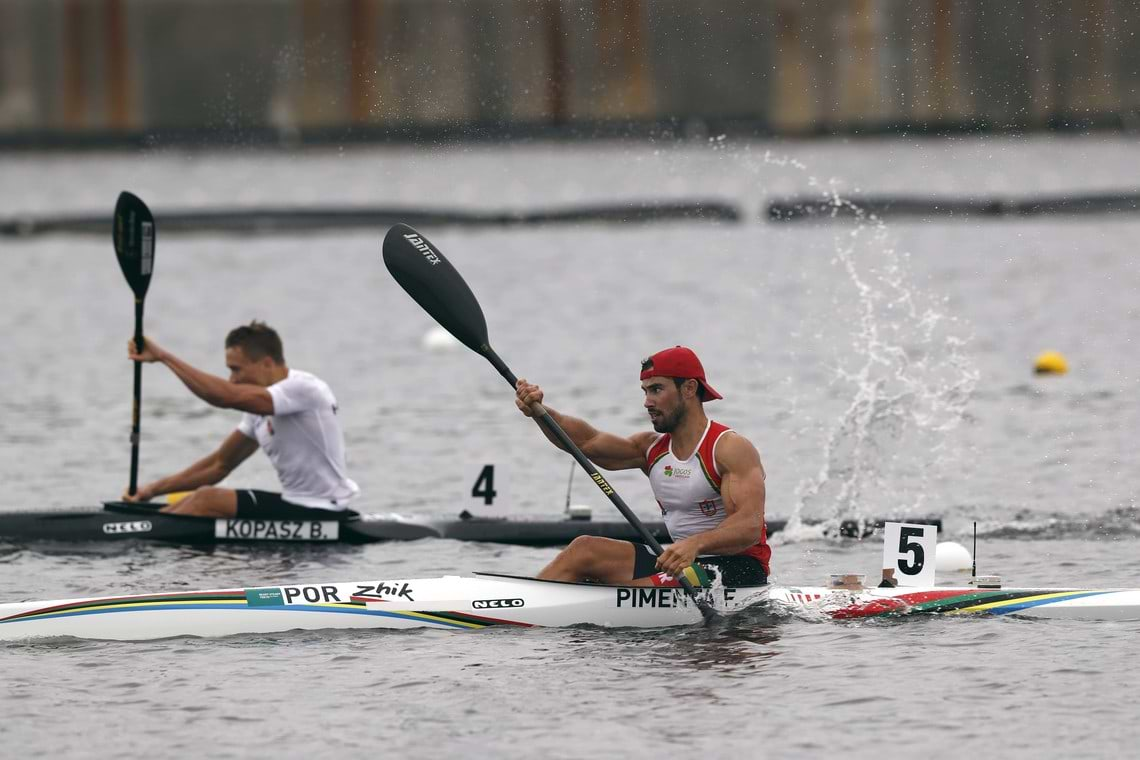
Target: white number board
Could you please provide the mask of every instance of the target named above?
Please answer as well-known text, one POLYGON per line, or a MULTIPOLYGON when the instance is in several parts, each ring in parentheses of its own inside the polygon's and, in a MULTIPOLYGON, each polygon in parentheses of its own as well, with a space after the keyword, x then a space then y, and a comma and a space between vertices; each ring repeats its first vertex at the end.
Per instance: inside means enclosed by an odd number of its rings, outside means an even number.
POLYGON ((937 526, 887 522, 884 527, 884 540, 883 569, 894 570, 894 578, 900 586, 920 586, 929 587, 935 585, 937 534, 937 526))

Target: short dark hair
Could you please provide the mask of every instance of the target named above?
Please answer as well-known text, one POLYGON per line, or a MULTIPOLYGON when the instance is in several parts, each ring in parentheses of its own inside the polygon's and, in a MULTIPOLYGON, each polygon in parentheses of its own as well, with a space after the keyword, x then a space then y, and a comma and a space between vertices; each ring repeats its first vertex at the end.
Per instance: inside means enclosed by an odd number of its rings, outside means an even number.
POLYGON ((254 319, 250 324, 237 327, 230 331, 225 340, 225 348, 240 347, 249 359, 256 361, 268 356, 277 364, 285 365, 282 342, 277 332, 265 323, 254 319))
MULTIPOLYGON (((654 369, 654 365, 651 358, 642 359, 641 366, 642 372, 650 371, 654 369)), ((706 393, 703 385, 698 381, 698 389, 697 393, 698 399, 703 402, 706 400, 706 393)), ((673 377, 672 379, 679 390, 681 385, 690 378, 685 378, 673 377)))

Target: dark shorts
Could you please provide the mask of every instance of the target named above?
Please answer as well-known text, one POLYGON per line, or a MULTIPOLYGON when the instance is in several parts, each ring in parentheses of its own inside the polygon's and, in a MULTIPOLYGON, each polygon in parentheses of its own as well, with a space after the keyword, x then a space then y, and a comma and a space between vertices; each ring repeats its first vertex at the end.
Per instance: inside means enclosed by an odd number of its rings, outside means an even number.
POLYGON ((274 519, 311 520, 342 520, 355 513, 347 510, 339 511, 301 506, 285 501, 279 493, 248 489, 236 490, 237 499, 236 518, 248 519, 270 520, 274 519))
MULTIPOLYGON (((767 575, 760 561, 749 555, 724 555, 720 556, 703 556, 698 558, 697 563, 703 567, 714 582, 718 579, 725 587, 737 587, 758 586, 767 584, 767 575)), ((648 546, 640 543, 633 543, 635 551, 634 580, 663 574, 656 567, 656 556, 648 546)))

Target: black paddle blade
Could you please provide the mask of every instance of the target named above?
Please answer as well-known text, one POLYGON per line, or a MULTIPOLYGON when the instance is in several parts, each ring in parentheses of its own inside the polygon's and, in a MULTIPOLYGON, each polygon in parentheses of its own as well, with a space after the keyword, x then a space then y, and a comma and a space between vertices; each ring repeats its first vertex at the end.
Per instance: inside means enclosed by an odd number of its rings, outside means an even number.
POLYGON ((125 277, 138 299, 143 299, 149 285, 153 269, 156 232, 153 216, 143 201, 129 192, 123 191, 117 201, 114 215, 113 240, 118 261, 125 277))
POLYGON ((478 301, 462 277, 444 256, 420 234, 406 224, 397 224, 388 231, 383 244, 383 259, 392 276, 407 293, 442 326, 466 346, 479 353, 487 353, 489 349, 486 321, 478 301))

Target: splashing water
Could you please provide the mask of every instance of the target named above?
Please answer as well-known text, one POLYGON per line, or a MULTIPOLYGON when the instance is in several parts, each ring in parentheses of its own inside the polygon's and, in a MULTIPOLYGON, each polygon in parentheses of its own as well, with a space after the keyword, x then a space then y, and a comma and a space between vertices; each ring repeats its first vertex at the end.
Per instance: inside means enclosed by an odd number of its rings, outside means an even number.
MULTIPOLYGON (((788 537, 797 535, 795 528, 805 514, 829 520, 912 514, 923 509, 931 479, 956 460, 949 433, 961 423, 980 374, 967 355, 968 329, 942 309, 943 303, 910 285, 906 255, 894 249, 886 223, 840 195, 833 180, 825 188, 812 176, 809 184, 831 203, 837 215, 841 208, 854 211, 854 221, 835 235, 833 264, 842 268, 855 292, 854 318, 843 322, 851 326, 850 340, 837 358, 833 383, 851 388, 852 395, 846 409, 830 424, 818 473, 799 482, 788 537)), ((802 163, 766 155, 764 162, 808 172, 802 163)))

